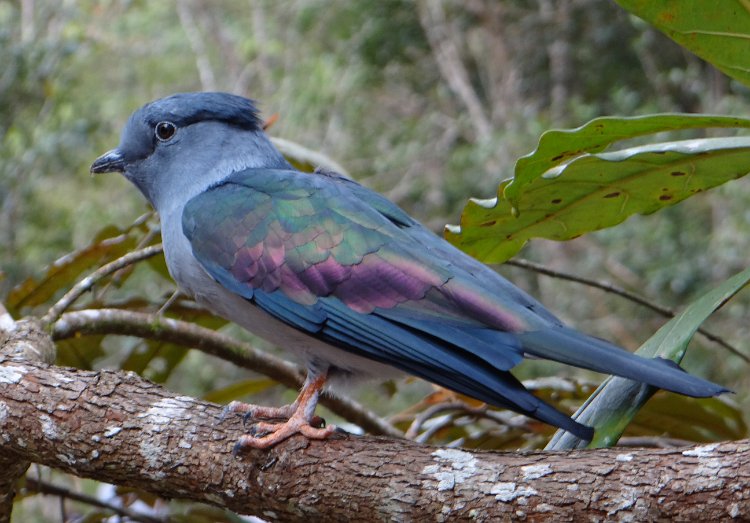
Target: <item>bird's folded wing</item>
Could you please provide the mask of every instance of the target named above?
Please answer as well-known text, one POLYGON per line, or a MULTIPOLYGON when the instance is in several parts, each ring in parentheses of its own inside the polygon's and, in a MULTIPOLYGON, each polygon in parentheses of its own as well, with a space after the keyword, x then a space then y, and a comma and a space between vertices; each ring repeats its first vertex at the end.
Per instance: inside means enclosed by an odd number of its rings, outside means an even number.
MULTIPOLYGON (((183 217, 183 229, 198 260, 217 282, 286 323, 348 351, 379 361, 496 405, 504 405, 539 417, 556 419, 550 422, 560 425, 565 418, 526 391, 508 371, 523 357, 514 330, 523 330, 528 319, 514 314, 509 305, 492 296, 443 253, 434 253, 427 231, 386 199, 350 181, 326 174, 306 174, 290 171, 255 169, 238 173, 187 203, 183 217)), ((432 235, 436 246, 443 242, 432 235)))

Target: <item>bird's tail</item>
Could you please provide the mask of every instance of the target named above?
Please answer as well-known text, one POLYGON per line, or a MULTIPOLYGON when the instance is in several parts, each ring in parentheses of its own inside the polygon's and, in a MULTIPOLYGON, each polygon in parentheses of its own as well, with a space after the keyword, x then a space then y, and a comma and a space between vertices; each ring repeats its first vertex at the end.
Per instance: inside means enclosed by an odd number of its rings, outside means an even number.
POLYGON ((519 335, 524 352, 537 357, 552 360, 595 371, 619 376, 692 397, 711 397, 730 391, 721 386, 687 373, 674 362, 659 358, 651 359, 640 357, 601 339, 593 337, 566 327, 551 327, 524 333, 519 335))

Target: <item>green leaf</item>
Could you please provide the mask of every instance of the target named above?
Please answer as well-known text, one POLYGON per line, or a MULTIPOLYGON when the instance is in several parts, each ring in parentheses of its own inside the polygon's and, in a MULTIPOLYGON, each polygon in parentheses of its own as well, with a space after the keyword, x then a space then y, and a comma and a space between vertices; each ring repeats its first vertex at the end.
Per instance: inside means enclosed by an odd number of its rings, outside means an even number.
MULTIPOLYGON (((29 278, 11 290, 6 302, 7 307, 13 316, 19 316, 23 307, 33 307, 42 304, 71 287, 80 278, 83 273, 106 264, 133 250, 140 242, 144 235, 148 234, 149 228, 147 221, 154 213, 146 213, 124 229, 109 224, 98 231, 89 245, 66 255, 55 261, 41 278, 29 278)), ((131 269, 118 271, 116 284, 121 284, 128 278, 131 269)), ((111 276, 108 281, 114 281, 111 276)))
MULTIPOLYGON (((616 377, 609 377, 597 389, 573 417, 577 421, 594 427, 596 431, 594 438, 588 447, 593 448, 613 446, 636 414, 657 389, 634 381, 616 377)), ((660 328, 636 353, 645 357, 660 357, 680 363, 689 342, 699 327, 709 316, 750 282, 750 267, 732 277, 691 304, 687 309, 660 328)), ((558 431, 547 446, 547 450, 559 450, 569 448, 582 448, 586 443, 563 431, 558 431)))
POLYGON ((750 119, 713 115, 683 114, 654 114, 645 116, 629 117, 602 117, 594 119, 575 129, 551 130, 544 132, 535 151, 519 159, 515 166, 514 177, 501 194, 512 203, 517 204, 524 186, 539 177, 552 168, 565 163, 580 155, 601 152, 614 143, 620 141, 660 132, 693 129, 714 128, 750 128, 750 119))
POLYGON ((53 263, 41 278, 30 278, 15 287, 10 293, 6 302, 8 309, 14 316, 18 316, 21 309, 25 307, 32 307, 45 303, 53 297, 72 286, 84 272, 103 265, 124 255, 135 247, 136 239, 128 234, 120 234, 113 237, 109 237, 95 242, 84 248, 64 256, 53 263))
POLYGON ((257 394, 277 385, 277 382, 269 378, 254 378, 240 381, 223 388, 212 391, 206 394, 203 399, 212 402, 220 404, 226 404, 233 400, 237 400, 243 397, 257 394))
POLYGON ((229 322, 198 305, 190 299, 182 298, 171 305, 165 314, 168 316, 193 324, 199 325, 212 330, 217 330, 224 326, 229 322))
POLYGON ((133 372, 142 375, 152 360, 158 355, 160 346, 163 342, 148 340, 141 340, 138 344, 132 347, 129 351, 126 357, 119 366, 121 370, 133 372))
POLYGON ((180 345, 158 340, 144 340, 131 350, 129 355, 121 365, 121 369, 138 373, 157 383, 163 383, 177 366, 187 356, 188 349, 180 345))
POLYGON ((660 435, 696 442, 707 442, 743 439, 747 437, 747 426, 743 419, 741 410, 722 398, 708 398, 698 399, 660 391, 650 399, 636 415, 628 426, 625 435, 635 436, 660 435))
POLYGON ((150 341, 148 344, 156 348, 154 356, 149 362, 149 367, 143 371, 143 376, 157 383, 164 383, 171 374, 174 369, 181 363, 188 353, 188 349, 180 345, 154 341, 150 341))
POLYGON ((146 260, 147 265, 157 274, 167 281, 173 281, 167 267, 165 258, 163 253, 151 257, 146 260))
POLYGON ((69 366, 81 369, 90 370, 94 368, 94 362, 105 355, 105 353, 102 347, 102 342, 105 336, 103 335, 89 335, 85 336, 79 336, 66 340, 56 340, 57 354, 56 364, 62 366, 69 366))
MULTIPOLYGON (((516 217, 509 201, 500 197, 490 200, 471 200, 463 211, 460 228, 447 227, 446 238, 462 250, 483 261, 490 263, 501 263, 515 255, 529 239, 536 237, 566 241, 585 233, 616 225, 635 213, 648 214, 681 201, 697 193, 743 176, 750 170, 750 137, 712 138, 659 143, 602 153, 580 155, 527 183, 518 200, 516 217)), ((501 195, 509 182, 504 182, 498 191, 501 195)))
POLYGON ((747 50, 750 39, 750 6, 745 2, 736 0, 717 3, 700 0, 616 0, 618 4, 632 13, 650 23, 678 43, 713 65, 729 76, 750 86, 750 55, 747 50))

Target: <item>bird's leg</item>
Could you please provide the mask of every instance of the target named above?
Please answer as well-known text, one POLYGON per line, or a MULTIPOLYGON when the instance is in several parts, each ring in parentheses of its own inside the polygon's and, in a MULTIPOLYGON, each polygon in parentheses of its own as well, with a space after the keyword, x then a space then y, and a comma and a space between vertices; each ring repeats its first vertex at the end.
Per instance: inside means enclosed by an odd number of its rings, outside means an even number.
POLYGON ((252 448, 265 449, 273 446, 295 434, 299 433, 310 439, 325 439, 337 430, 335 426, 320 427, 319 423, 312 424, 316 421, 314 414, 320 393, 327 379, 327 373, 310 370, 300 393, 295 402, 289 405, 278 409, 250 406, 246 413, 253 412, 253 417, 257 417, 282 418, 288 419, 282 423, 259 422, 251 426, 251 434, 241 436, 235 447, 235 452, 243 448, 252 448), (273 414, 270 416, 264 416, 260 414, 273 414))
POLYGON ((297 408, 298 400, 292 403, 281 407, 269 407, 249 404, 238 401, 232 401, 222 410, 222 420, 228 415, 238 413, 243 415, 243 420, 246 422, 253 419, 289 419, 297 408))
MULTIPOLYGON (((239 401, 233 401, 226 405, 221 414, 221 420, 223 420, 230 414, 242 414, 244 423, 246 423, 252 420, 288 420, 297 409, 302 392, 308 385, 311 378, 308 376, 297 399, 293 403, 279 407, 269 407, 246 403, 239 401)), ((326 424, 320 417, 315 424, 317 426, 326 424)))

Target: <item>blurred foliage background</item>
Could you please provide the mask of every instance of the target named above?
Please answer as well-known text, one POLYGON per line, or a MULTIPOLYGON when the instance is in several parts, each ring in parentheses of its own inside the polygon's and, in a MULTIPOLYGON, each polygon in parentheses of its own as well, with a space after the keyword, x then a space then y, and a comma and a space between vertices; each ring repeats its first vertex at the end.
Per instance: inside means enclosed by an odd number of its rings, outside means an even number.
MULTIPOLYGON (((750 113, 749 89, 730 79, 615 4, 599 0, 427 0, 287 1, 260 0, 151 2, 132 0, 34 2, 0 0, 0 301, 28 277, 41 277, 47 265, 66 253, 87 246, 108 223, 125 229, 149 209, 138 193, 119 176, 88 177, 88 166, 95 157, 116 145, 126 117, 144 102, 179 91, 225 90, 257 99, 266 118, 277 117, 269 132, 329 156, 361 182, 387 195, 440 234, 445 223, 455 223, 468 197, 492 197, 499 182, 511 175, 514 161, 534 148, 541 132, 552 127, 576 127, 599 115, 635 115, 669 111, 745 115, 750 113)), ((553 269, 610 282, 677 310, 746 265, 750 248, 750 181, 743 178, 651 216, 631 218, 620 226, 563 243, 535 240, 520 255, 553 269)), ((645 308, 599 290, 513 267, 499 267, 500 271, 578 328, 634 349, 666 321, 645 308)), ((141 359, 141 373, 174 389, 203 398, 250 374, 193 350, 177 359, 141 359)), ((748 416, 750 381, 747 362, 698 336, 683 366, 737 391, 732 401, 748 416)), ((410 411, 432 388, 411 381, 361 387, 358 400, 384 416, 410 411)), ((137 268, 128 285, 111 291, 120 303, 147 298, 157 310, 174 288, 158 267, 137 268)), ((714 315, 706 326, 748 355, 748 293, 743 293, 714 315)), ((142 341, 110 337, 78 365, 96 367, 119 366, 146 348, 142 341)), ((59 516, 59 510, 31 500, 13 515, 16 521, 59 516)), ((571 370, 535 361, 518 369, 522 379, 551 375, 570 376, 571 370)), ((260 403, 289 400, 295 393, 261 386, 260 403)), ((155 227, 153 218, 135 227, 145 235, 155 227)), ((598 375, 577 374, 596 383, 598 375)))

